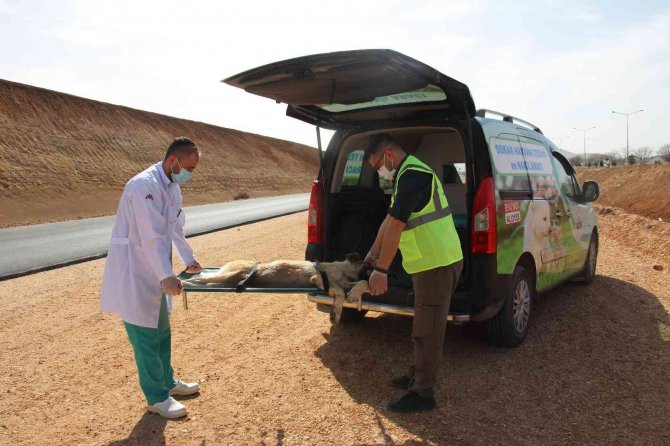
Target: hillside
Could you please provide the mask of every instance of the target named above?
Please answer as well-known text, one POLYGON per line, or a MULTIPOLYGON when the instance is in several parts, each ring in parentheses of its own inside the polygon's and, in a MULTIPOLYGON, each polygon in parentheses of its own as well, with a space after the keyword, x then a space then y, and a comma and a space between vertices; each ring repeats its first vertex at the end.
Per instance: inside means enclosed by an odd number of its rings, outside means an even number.
POLYGON ((241 191, 252 197, 308 192, 318 166, 317 150, 300 144, 82 98, 36 87, 0 80, 0 227, 113 214, 125 182, 138 172, 162 158, 169 142, 176 136, 186 136, 194 140, 203 150, 203 157, 194 178, 183 187, 185 204, 192 205, 230 200, 241 191))
POLYGON ((634 165, 630 166, 618 166, 610 168, 577 168, 578 176, 581 184, 586 180, 596 180, 600 187, 601 195, 597 202, 603 205, 614 206, 624 209, 629 212, 657 219, 662 218, 665 222, 670 221, 670 165, 634 165))

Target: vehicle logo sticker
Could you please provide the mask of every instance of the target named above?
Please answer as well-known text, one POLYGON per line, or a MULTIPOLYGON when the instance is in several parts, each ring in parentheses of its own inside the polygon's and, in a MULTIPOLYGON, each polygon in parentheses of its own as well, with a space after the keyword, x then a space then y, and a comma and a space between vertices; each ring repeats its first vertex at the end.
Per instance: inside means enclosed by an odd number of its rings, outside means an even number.
POLYGON ((505 218, 505 222, 507 225, 519 223, 521 220, 520 204, 519 201, 504 201, 505 218))
POLYGON ((546 148, 541 145, 524 142, 521 144, 517 141, 512 141, 496 138, 492 138, 491 144, 494 163, 499 174, 508 174, 553 175, 549 154, 546 148))

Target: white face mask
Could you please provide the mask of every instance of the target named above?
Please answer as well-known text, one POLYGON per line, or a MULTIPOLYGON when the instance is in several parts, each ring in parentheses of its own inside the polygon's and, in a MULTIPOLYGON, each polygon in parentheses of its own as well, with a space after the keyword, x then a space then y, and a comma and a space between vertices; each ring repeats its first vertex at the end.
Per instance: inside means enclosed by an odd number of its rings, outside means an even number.
MULTIPOLYGON (((393 180, 396 170, 394 167, 390 172, 386 166, 386 158, 384 153, 384 161, 383 165, 379 168, 378 172, 379 176, 389 181, 393 181, 393 180)), ((392 161, 392 168, 393 166, 393 159, 392 161)))

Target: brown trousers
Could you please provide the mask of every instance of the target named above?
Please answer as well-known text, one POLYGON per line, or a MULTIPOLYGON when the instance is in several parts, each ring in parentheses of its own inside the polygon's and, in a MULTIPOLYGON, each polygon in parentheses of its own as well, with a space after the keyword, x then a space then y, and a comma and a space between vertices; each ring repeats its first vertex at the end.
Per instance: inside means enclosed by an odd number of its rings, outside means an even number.
POLYGON ((455 291, 463 266, 463 261, 461 260, 453 264, 414 274, 412 276, 415 299, 415 308, 412 335, 414 346, 413 365, 410 369, 409 376, 414 379, 410 389, 425 397, 433 397, 434 389, 436 382, 438 369, 442 355, 448 314, 451 298, 455 291))

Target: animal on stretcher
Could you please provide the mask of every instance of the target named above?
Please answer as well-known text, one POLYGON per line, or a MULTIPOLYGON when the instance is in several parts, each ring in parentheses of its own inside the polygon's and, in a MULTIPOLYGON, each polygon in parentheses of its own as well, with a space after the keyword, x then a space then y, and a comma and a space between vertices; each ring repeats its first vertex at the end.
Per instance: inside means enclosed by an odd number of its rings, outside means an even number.
POLYGON ((327 292, 334 300, 331 310, 331 320, 338 323, 341 317, 344 301, 357 303, 369 289, 365 265, 358 253, 346 254, 344 261, 326 262, 316 264, 309 261, 277 260, 266 263, 259 263, 248 260, 239 260, 228 262, 214 273, 191 278, 182 282, 186 285, 196 285, 221 284, 233 287, 246 277, 257 263, 256 271, 249 279, 245 286, 251 287, 268 288, 303 288, 316 287, 327 292), (327 284, 325 284, 319 269, 326 275, 327 284))

